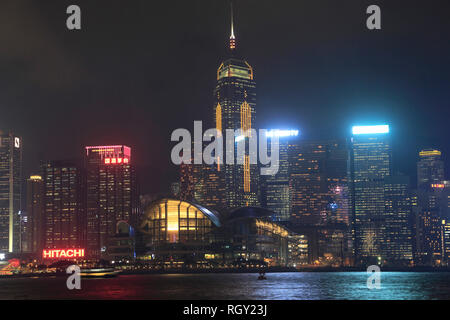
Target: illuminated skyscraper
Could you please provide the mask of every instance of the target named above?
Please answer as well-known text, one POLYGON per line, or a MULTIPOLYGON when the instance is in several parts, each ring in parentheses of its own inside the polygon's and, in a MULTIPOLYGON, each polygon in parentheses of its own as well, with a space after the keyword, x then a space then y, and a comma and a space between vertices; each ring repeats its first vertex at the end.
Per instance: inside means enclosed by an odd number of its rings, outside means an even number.
POLYGON ((347 176, 347 169, 348 153, 345 141, 335 140, 329 140, 327 141, 301 141, 297 144, 291 145, 290 152, 290 179, 291 201, 291 220, 293 224, 302 225, 323 225, 328 222, 349 224, 347 176))
POLYGON ((20 221, 21 199, 22 159, 22 142, 21 138, 11 133, 4 133, 0 131, 0 253, 13 252, 18 252, 20 249, 20 221))
POLYGON ((278 160, 278 172, 274 175, 262 176, 261 188, 262 198, 262 206, 274 212, 276 214, 271 218, 275 221, 284 221, 286 222, 290 220, 291 206, 290 200, 289 177, 289 145, 298 139, 298 130, 270 130, 267 135, 268 137, 268 150, 271 150, 272 136, 277 134, 278 140, 279 157, 278 160))
POLYGON ((449 217, 450 193, 450 185, 444 179, 444 164, 441 158, 441 151, 434 149, 426 149, 419 152, 419 160, 417 164, 418 181, 417 198, 417 207, 415 221, 416 243, 415 258, 415 262, 420 265, 438 265, 443 263, 445 259, 445 245, 443 245, 444 230, 442 226, 442 221, 447 221, 449 217))
POLYGON ((398 264, 409 265, 412 261, 413 257, 412 246, 413 242, 412 240, 411 223, 412 207, 410 187, 409 177, 403 176, 390 176, 385 178, 384 191, 385 208, 384 231, 384 241, 382 249, 382 255, 387 262, 391 264, 398 264))
POLYGON ((353 234, 356 263, 367 262, 375 263, 383 261, 382 248, 385 241, 384 233, 385 221, 384 178, 391 175, 391 145, 389 137, 389 126, 385 125, 378 126, 357 126, 353 127, 353 135, 351 139, 350 173, 351 177, 351 190, 353 221, 353 234))
POLYGON ((27 245, 24 251, 38 253, 44 248, 44 239, 45 241, 44 232, 45 228, 44 211, 44 181, 40 175, 32 175, 27 181, 26 213, 27 217, 27 245))
POLYGON ((188 201, 192 201, 194 197, 194 176, 193 172, 194 166, 193 164, 187 164, 183 163, 181 164, 180 165, 180 200, 188 201))
POLYGON ((352 255, 350 229, 349 196, 347 178, 348 150, 346 140, 336 140, 310 141, 303 140, 290 146, 290 168, 289 182, 291 201, 291 217, 290 221, 295 231, 308 235, 311 262, 318 260, 322 263, 339 264, 349 264, 352 255))
POLYGON ((84 248, 86 236, 85 204, 84 179, 83 171, 78 163, 74 161, 48 161, 43 166, 44 196, 44 236, 43 245, 44 249, 84 248))
MULTIPOLYGON (((214 116, 216 128, 224 134, 226 129, 230 129, 234 130, 241 129, 247 146, 251 133, 250 129, 255 128, 256 100, 256 94, 255 90, 256 86, 253 69, 247 61, 237 57, 236 50, 236 42, 234 31, 233 17, 231 15, 231 31, 229 47, 230 51, 230 57, 222 62, 217 71, 217 82, 214 92, 214 116)), ((237 155, 235 150, 234 164, 225 164, 217 167, 218 174, 218 178, 222 180, 221 185, 225 186, 225 193, 219 196, 224 197, 226 206, 230 208, 259 205, 259 190, 258 186, 259 178, 259 171, 256 164, 250 164, 250 159, 248 150, 247 148, 244 158, 244 164, 237 164, 237 155)))
POLYGON ((87 254, 94 258, 100 258, 107 250, 107 246, 111 238, 117 234, 119 223, 124 222, 130 225, 134 225, 137 213, 137 194, 134 167, 131 164, 131 148, 123 145, 117 145, 115 146, 90 146, 86 147, 87 190, 87 254))
POLYGON ((425 149, 419 152, 419 161, 417 164, 417 168, 418 188, 427 188, 431 184, 440 184, 444 179, 444 163, 441 159, 441 151, 434 149, 425 149))

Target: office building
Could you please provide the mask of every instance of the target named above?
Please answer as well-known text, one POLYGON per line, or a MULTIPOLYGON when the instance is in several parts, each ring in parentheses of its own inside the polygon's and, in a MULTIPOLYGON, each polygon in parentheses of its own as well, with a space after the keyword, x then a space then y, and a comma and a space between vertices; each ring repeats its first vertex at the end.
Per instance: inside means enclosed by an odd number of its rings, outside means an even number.
POLYGON ((44 187, 43 214, 44 233, 43 246, 44 249, 66 249, 85 248, 86 242, 85 195, 83 170, 77 161, 48 161, 42 165, 42 174, 44 187))
POLYGON ((291 208, 289 182, 289 145, 298 140, 299 130, 280 130, 274 129, 267 132, 268 151, 272 149, 272 137, 276 136, 277 140, 279 154, 277 166, 278 166, 278 171, 276 174, 272 175, 261 176, 261 205, 265 208, 274 212, 273 221, 286 222, 290 221, 291 212, 291 208))
MULTIPOLYGON (((222 62, 219 67, 216 74, 217 80, 213 95, 214 99, 213 111, 214 111, 213 117, 215 121, 215 126, 225 137, 225 130, 230 129, 235 130, 240 129, 242 134, 240 138, 247 146, 251 137, 251 129, 255 129, 256 109, 256 85, 253 69, 247 61, 239 57, 237 52, 234 32, 233 17, 231 17, 231 31, 229 47, 229 57, 222 62)), ((224 164, 216 166, 217 176, 220 181, 218 184, 225 187, 225 191, 223 195, 226 207, 231 208, 237 208, 245 206, 255 206, 260 204, 259 183, 259 170, 257 164, 250 163, 250 155, 247 147, 243 156, 243 164, 238 164, 237 148, 235 148, 234 164, 224 164)), ((217 159, 224 162, 225 159, 217 159)))
POLYGON ((412 244, 413 244, 411 225, 412 206, 410 184, 409 177, 403 176, 390 176, 385 178, 384 190, 385 210, 384 232, 385 240, 383 244, 382 256, 385 259, 387 264, 404 265, 411 265, 413 258, 412 244))
POLYGON ((100 258, 104 255, 106 255, 109 239, 118 233, 118 227, 120 222, 124 222, 130 225, 135 225, 138 212, 138 201, 134 168, 131 163, 131 148, 123 145, 113 145, 109 146, 88 146, 85 148, 86 154, 85 159, 86 175, 87 205, 87 253, 90 258, 100 258))
POLYGON ((356 263, 382 263, 384 258, 383 255, 383 248, 386 240, 384 231, 385 227, 385 219, 384 178, 391 175, 391 145, 389 135, 389 125, 379 125, 377 126, 353 126, 352 131, 353 135, 351 139, 350 166, 350 183, 352 204, 353 226, 353 235, 356 263))
POLYGON ((19 252, 21 247, 20 240, 20 221, 21 201, 22 197, 21 192, 22 170, 22 139, 18 136, 11 133, 5 133, 0 130, 0 253, 3 254, 10 252, 19 252))
POLYGON ((31 175, 27 181, 26 211, 27 219, 26 246, 23 251, 27 252, 31 252, 39 254, 44 248, 45 233, 44 232, 45 228, 44 209, 44 181, 41 175, 31 175))

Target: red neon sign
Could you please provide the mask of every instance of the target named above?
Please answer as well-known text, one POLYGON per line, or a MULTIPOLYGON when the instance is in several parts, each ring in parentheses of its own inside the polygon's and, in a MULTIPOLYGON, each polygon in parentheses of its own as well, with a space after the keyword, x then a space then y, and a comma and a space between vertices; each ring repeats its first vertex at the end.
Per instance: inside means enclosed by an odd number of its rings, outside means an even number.
POLYGON ((75 258, 84 257, 85 255, 85 249, 44 249, 43 252, 43 258, 46 259, 69 258, 75 258))
POLYGON ((129 158, 117 157, 118 158, 113 157, 115 158, 105 158, 104 161, 105 164, 128 164, 129 162, 129 158))

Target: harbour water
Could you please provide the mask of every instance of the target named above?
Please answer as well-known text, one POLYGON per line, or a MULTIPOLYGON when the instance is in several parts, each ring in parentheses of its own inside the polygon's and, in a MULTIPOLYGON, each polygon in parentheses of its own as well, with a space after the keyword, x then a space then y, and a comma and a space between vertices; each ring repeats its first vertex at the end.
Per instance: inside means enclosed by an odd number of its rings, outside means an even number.
POLYGON ((369 290, 366 285, 368 276, 366 272, 298 272, 294 273, 267 273, 267 280, 257 281, 258 275, 254 273, 206 274, 162 274, 140 275, 121 275, 115 278, 81 279, 81 290, 68 290, 66 286, 66 277, 40 278, 0 278, 0 299, 186 299, 190 300, 201 299, 219 299, 230 300, 253 299, 287 300, 292 299, 302 300, 337 299, 347 299, 351 300, 368 299, 400 300, 409 299, 450 299, 450 272, 381 272, 381 288, 369 290))

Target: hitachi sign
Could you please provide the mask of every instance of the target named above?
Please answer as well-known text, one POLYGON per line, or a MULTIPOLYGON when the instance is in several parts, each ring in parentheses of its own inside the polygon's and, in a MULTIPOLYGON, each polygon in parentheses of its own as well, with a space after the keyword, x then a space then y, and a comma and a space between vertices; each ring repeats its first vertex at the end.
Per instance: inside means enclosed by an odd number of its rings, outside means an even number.
POLYGON ((84 249, 44 249, 43 252, 43 258, 46 259, 51 258, 49 259, 62 258, 75 258, 84 257, 85 254, 84 249))

